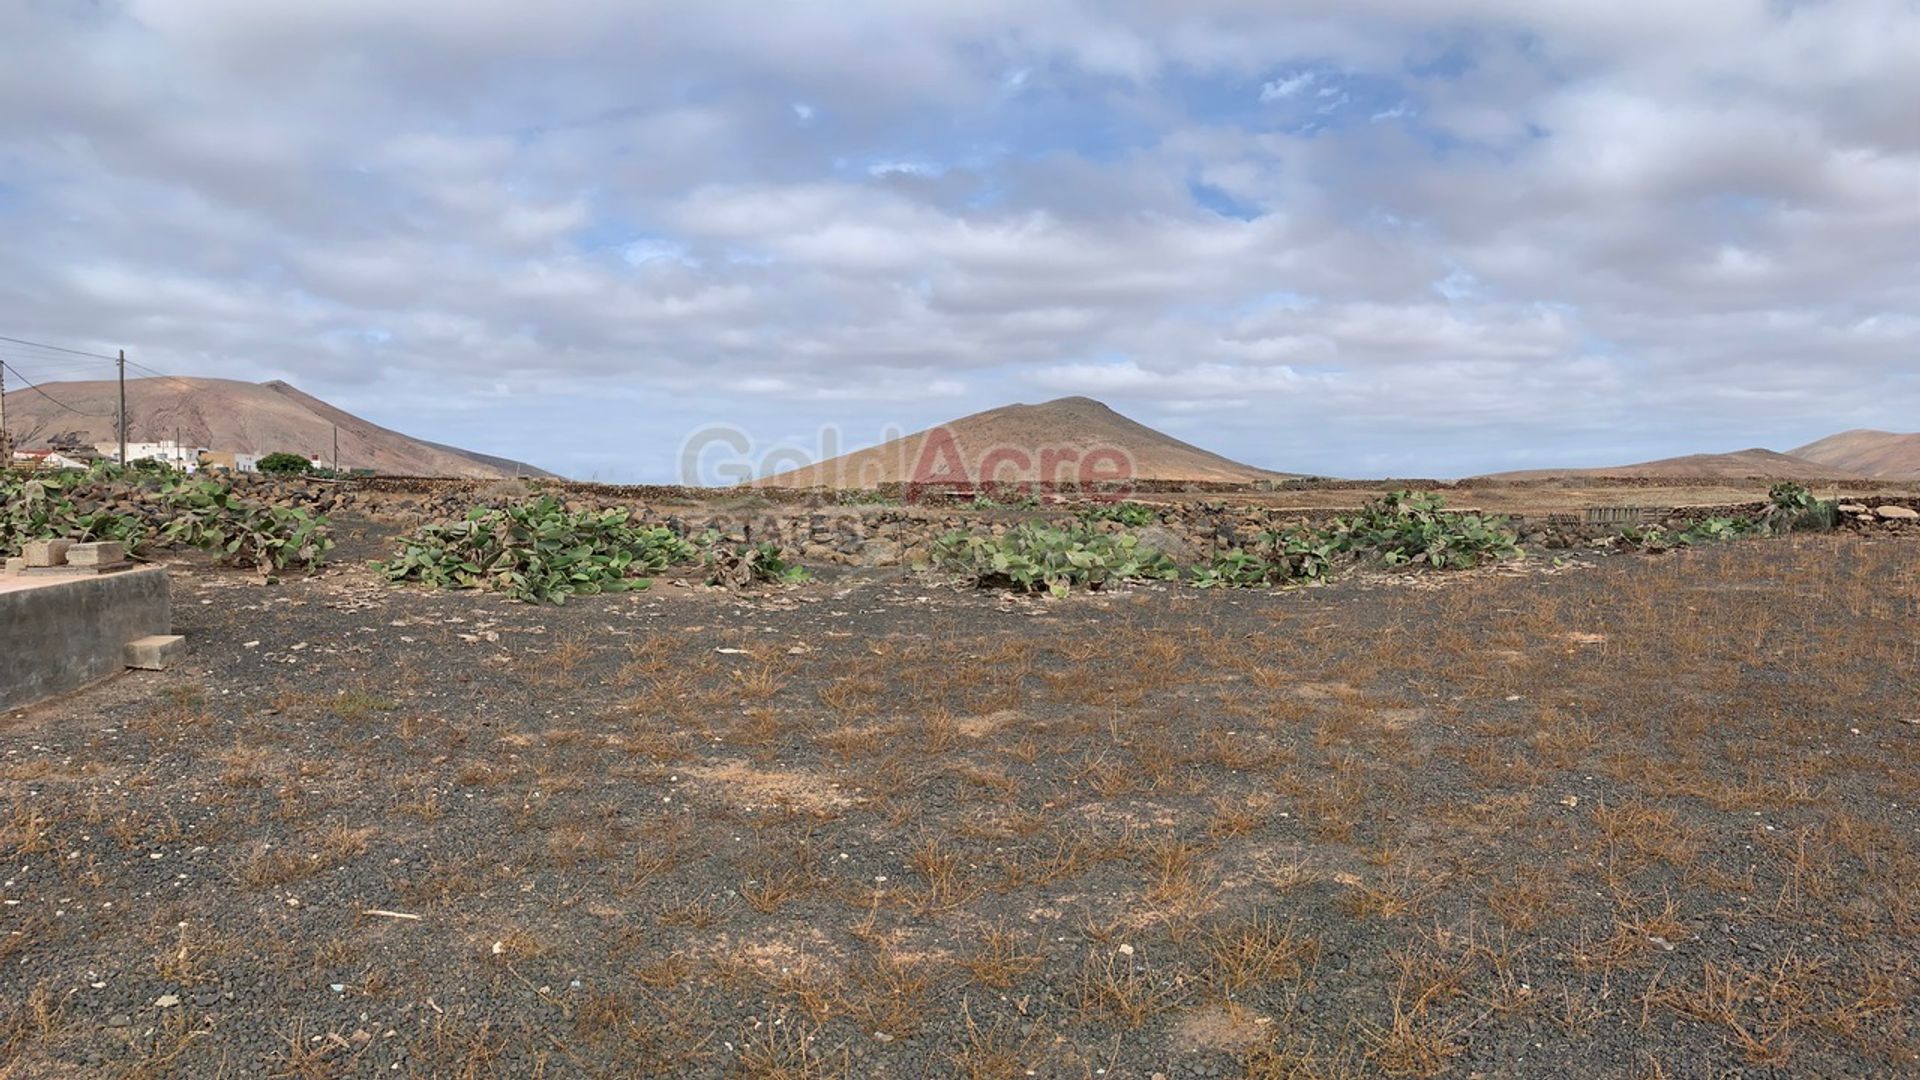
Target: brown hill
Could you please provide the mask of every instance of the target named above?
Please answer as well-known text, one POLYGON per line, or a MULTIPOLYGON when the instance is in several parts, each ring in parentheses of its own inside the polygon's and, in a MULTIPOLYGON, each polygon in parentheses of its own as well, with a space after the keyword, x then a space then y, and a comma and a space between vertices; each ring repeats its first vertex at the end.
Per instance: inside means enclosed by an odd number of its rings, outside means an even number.
POLYGON ((1857 429, 1836 434, 1791 451, 1794 456, 1879 479, 1901 480, 1920 479, 1920 433, 1903 434, 1864 429, 1857 429))
MULTIPOLYGON (((177 437, 183 442, 216 450, 260 453, 285 451, 332 460, 334 431, 338 425, 340 462, 343 468, 365 468, 389 474, 485 478, 550 475, 532 466, 419 440, 361 419, 279 381, 258 384, 229 379, 168 377, 127 380, 128 440, 135 442, 171 441, 177 437)), ((56 442, 87 446, 114 441, 118 383, 102 380, 42 384, 43 393, 25 388, 6 394, 8 428, 22 448, 44 447, 56 442)))
POLYGON ((1621 466, 1589 468, 1535 469, 1492 474, 1489 478, 1518 480, 1594 476, 1663 478, 1822 480, 1859 478, 1860 473, 1759 447, 1736 452, 1687 455, 1621 466))
POLYGON ((1037 405, 1014 404, 974 414, 873 447, 755 481, 758 485, 850 489, 917 480, 932 482, 967 481, 1065 481, 1125 478, 1150 480, 1242 483, 1291 475, 1244 465, 1173 438, 1123 416, 1100 402, 1085 397, 1067 397, 1037 405), (993 476, 982 476, 983 464, 993 470, 993 476))

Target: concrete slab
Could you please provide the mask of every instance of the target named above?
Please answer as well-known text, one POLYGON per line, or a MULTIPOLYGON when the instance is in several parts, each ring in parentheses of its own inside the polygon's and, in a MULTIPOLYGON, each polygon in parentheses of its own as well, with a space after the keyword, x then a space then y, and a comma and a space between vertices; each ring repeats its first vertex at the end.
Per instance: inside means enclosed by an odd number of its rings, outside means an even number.
POLYGON ((70 577, 122 572, 133 568, 135 564, 130 560, 124 560, 116 563, 101 565, 90 565, 80 564, 45 567, 26 567, 19 572, 30 577, 70 577))
POLYGON ((165 670, 185 655, 185 637, 180 635, 149 635, 128 643, 126 647, 126 666, 133 669, 160 671, 165 670))
POLYGON ((114 574, 75 576, 0 575, 0 709, 16 708, 72 690, 125 668, 127 643, 152 635, 167 635, 171 630, 167 573, 162 567, 148 567, 114 574))

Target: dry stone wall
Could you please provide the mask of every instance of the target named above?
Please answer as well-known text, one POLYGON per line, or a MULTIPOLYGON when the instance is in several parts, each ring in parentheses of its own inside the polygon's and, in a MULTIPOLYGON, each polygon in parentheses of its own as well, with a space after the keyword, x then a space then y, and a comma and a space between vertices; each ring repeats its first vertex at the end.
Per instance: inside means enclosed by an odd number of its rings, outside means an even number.
MULTIPOLYGON (((1063 524, 1073 522, 1077 504, 1066 500, 1027 510, 979 509, 951 497, 910 505, 833 505, 818 494, 755 490, 733 494, 682 488, 570 484, 540 488, 562 498, 572 510, 624 506, 644 522, 664 525, 685 536, 713 529, 732 542, 771 542, 808 565, 909 566, 925 561, 934 539, 953 529, 985 529, 1000 534, 1024 520, 1039 518, 1063 524)), ((1251 543, 1262 532, 1285 524, 1323 522, 1358 511, 1358 499, 1352 508, 1278 509, 1219 501, 1187 501, 1154 506, 1155 521, 1132 530, 1179 563, 1202 563, 1218 551, 1251 543)), ((387 518, 406 526, 461 517, 472 505, 527 497, 530 489, 523 484, 375 479, 345 481, 322 493, 289 491, 314 509, 352 509, 387 518)), ((1602 507, 1576 513, 1511 517, 1525 545, 1552 549, 1588 546, 1631 526, 1657 525, 1677 531, 1710 517, 1759 515, 1768 504, 1755 503, 1668 507, 1602 507)), ((1920 514, 1920 498, 1864 497, 1845 505, 1860 509, 1840 516, 1843 528, 1869 530, 1920 528, 1920 522, 1900 516, 1902 509, 1920 514)), ((1091 528, 1117 532, 1128 528, 1114 522, 1097 522, 1091 528)))

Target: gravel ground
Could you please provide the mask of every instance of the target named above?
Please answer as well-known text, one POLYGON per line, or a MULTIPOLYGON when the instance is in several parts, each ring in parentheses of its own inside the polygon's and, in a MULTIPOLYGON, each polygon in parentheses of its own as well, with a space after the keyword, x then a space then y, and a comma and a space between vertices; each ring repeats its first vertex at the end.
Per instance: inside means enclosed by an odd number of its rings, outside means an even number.
MULTIPOLYGON (((591 1076, 758 1077, 1891 1076, 1915 1070, 1920 692, 1920 540, 1827 536, 1462 573, 1371 575, 1279 594, 1144 586, 1050 602, 959 590, 897 572, 857 572, 752 597, 681 584, 550 607, 389 587, 357 564, 272 586, 191 564, 175 568, 176 628, 191 644, 179 670, 130 674, 0 723, 0 1076, 591 1076)), ((349 529, 341 556, 368 558, 381 538, 349 529)))

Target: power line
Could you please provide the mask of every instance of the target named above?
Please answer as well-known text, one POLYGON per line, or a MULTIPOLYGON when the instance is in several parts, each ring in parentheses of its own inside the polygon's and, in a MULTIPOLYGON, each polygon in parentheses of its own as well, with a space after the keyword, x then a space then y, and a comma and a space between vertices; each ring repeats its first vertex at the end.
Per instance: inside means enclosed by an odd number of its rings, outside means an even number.
MULTIPOLYGON (((83 417, 114 420, 124 448, 128 416, 125 401, 125 367, 131 366, 153 378, 189 391, 205 389, 186 378, 166 374, 125 358, 124 351, 117 356, 110 356, 39 342, 0 335, 0 342, 84 358, 89 361, 102 361, 116 364, 119 368, 121 392, 120 411, 108 414, 90 413, 73 407, 55 397, 25 377, 15 363, 8 363, 8 359, 31 362, 36 366, 56 367, 60 376, 70 376, 75 368, 85 366, 72 361, 58 362, 41 355, 21 354, 16 350, 0 349, 0 365, 14 373, 28 388, 66 412, 83 417)), ((215 390, 212 396, 224 399, 227 395, 215 390)))
MULTIPOLYGON (((120 363, 122 358, 100 354, 0 335, 0 342, 39 348, 108 363, 120 363)), ((17 362, 33 362, 37 366, 47 366, 55 368, 63 376, 88 365, 77 362, 58 362, 30 354, 24 354, 11 350, 0 349, 0 360, 11 359, 17 362)), ((131 360, 125 360, 126 364, 139 370, 151 377, 169 381, 190 389, 198 388, 193 383, 180 376, 166 374, 131 360)), ((17 364, 11 368, 19 375, 17 364)))
POLYGON ((131 360, 126 360, 127 366, 135 368, 145 373, 151 377, 178 382, 190 388, 194 385, 184 377, 162 373, 147 366, 131 360))
POLYGON ((0 336, 0 341, 27 346, 96 359, 110 361, 117 361, 116 357, 106 356, 59 346, 9 337, 0 336))
POLYGON ((0 348, 0 360, 7 360, 26 367, 45 379, 62 381, 76 379, 95 381, 108 376, 100 370, 100 361, 80 361, 50 362, 43 356, 24 355, 0 348))
POLYGON ((15 375, 26 387, 65 411, 81 416, 93 418, 112 418, 112 414, 100 414, 85 412, 66 404, 45 391, 22 375, 18 368, 1 360, 0 367, 4 367, 15 375))
MULTIPOLYGON (((4 395, 4 373, 11 370, 27 388, 65 412, 88 419, 113 419, 105 415, 80 410, 55 397, 22 373, 13 361, 30 363, 37 369, 50 369, 56 378, 68 378, 99 362, 115 360, 104 355, 47 343, 0 335, 0 390, 4 395), (78 362, 67 357, 81 358, 78 362)), ((0 457, 6 456, 12 445, 11 433, 6 430, 4 400, 0 400, 0 457)))
POLYGON ((127 366, 138 369, 146 373, 149 377, 186 382, 185 377, 163 373, 130 359, 126 361, 127 366))
POLYGON ((100 360, 101 358, 85 353, 42 348, 31 344, 23 345, 9 339, 0 339, 0 349, 23 356, 35 357, 50 363, 82 363, 100 360))
POLYGON ((77 367, 92 367, 111 361, 102 361, 92 358, 71 358, 34 351, 0 342, 0 354, 44 364, 77 367))

